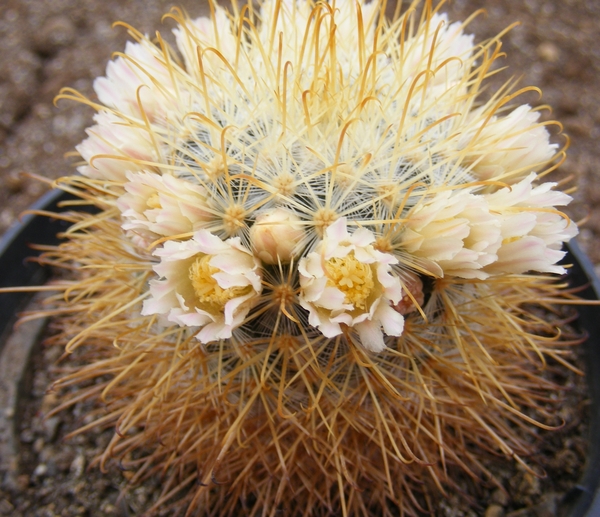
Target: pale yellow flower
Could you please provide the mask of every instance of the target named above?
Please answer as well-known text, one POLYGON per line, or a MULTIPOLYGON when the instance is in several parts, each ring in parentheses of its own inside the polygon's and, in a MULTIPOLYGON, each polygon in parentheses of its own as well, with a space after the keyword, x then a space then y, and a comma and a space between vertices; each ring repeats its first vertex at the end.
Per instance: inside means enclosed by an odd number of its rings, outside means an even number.
MULTIPOLYGON (((184 27, 174 28, 177 46, 182 53, 187 70, 191 72, 197 69, 198 50, 203 51, 207 49, 216 49, 228 59, 234 59, 238 46, 237 41, 230 27, 231 22, 225 9, 218 5, 214 5, 214 18, 202 17, 192 20, 184 27)), ((203 54, 208 66, 218 67, 222 63, 215 52, 210 51, 203 54)))
POLYGON ((464 34, 462 30, 463 25, 459 22, 449 23, 447 13, 434 13, 427 23, 428 31, 420 31, 418 36, 407 41, 404 47, 404 54, 400 60, 402 77, 411 82, 421 71, 430 70, 434 73, 427 79, 438 88, 432 91, 439 96, 456 84, 462 74, 464 74, 463 65, 471 56, 473 52, 473 35, 464 34))
POLYGON ((154 239, 158 236, 172 236, 191 232, 199 229, 211 219, 208 196, 206 189, 200 185, 168 174, 161 175, 149 172, 127 173, 128 182, 124 186, 126 193, 118 199, 117 205, 121 211, 124 220, 122 227, 148 237, 148 232, 154 233, 154 239))
POLYGON ((404 249, 413 256, 423 259, 433 273, 442 276, 456 276, 462 278, 474 278, 485 279, 489 275, 483 268, 497 260, 497 252, 501 244, 501 233, 500 222, 496 216, 490 213, 488 205, 484 197, 472 193, 473 188, 454 191, 442 191, 429 198, 425 198, 408 213, 400 242, 404 249))
MULTIPOLYGON (((357 78, 360 73, 360 58, 356 43, 359 11, 364 31, 363 37, 365 46, 372 47, 377 20, 377 2, 363 2, 343 1, 324 7, 330 11, 336 10, 336 66, 347 80, 357 78)), ((283 40, 281 60, 284 64, 287 60, 294 64, 303 45, 305 29, 313 16, 313 5, 305 1, 285 0, 281 3, 277 0, 267 0, 261 4, 261 13, 262 23, 259 29, 260 38, 264 43, 270 40, 272 32, 286 34, 283 40), (279 14, 275 20, 275 12, 279 14)), ((319 45, 327 46, 331 36, 329 28, 326 24, 321 24, 318 34, 319 45)), ((381 62, 386 61, 385 57, 381 56, 381 62)), ((311 79, 309 74, 306 79, 311 79)))
POLYGON ((100 101, 105 105, 116 110, 125 115, 143 119, 143 114, 151 120, 164 117, 165 113, 174 102, 174 90, 169 69, 164 61, 159 58, 149 42, 138 43, 127 42, 124 54, 107 64, 106 76, 95 79, 93 86, 100 101))
POLYGON ((345 219, 341 218, 327 228, 324 238, 313 252, 301 259, 298 269, 300 276, 300 305, 309 311, 309 323, 320 330, 327 337, 334 337, 342 333, 344 327, 353 327, 359 335, 361 344, 370 351, 379 352, 386 347, 383 335, 400 336, 403 330, 404 318, 390 306, 399 302, 403 296, 399 279, 391 273, 391 266, 398 262, 392 255, 375 250, 373 246, 376 237, 368 230, 359 228, 352 235, 348 232, 345 219))
POLYGON ((94 179, 122 182, 126 181, 127 172, 134 172, 142 170, 145 166, 142 162, 155 161, 156 157, 148 134, 145 130, 132 127, 123 119, 109 112, 102 111, 93 116, 97 124, 86 130, 88 138, 75 147, 87 164, 78 167, 78 171, 85 176, 94 179))
POLYGON ((577 226, 552 207, 567 205, 571 199, 568 195, 551 189, 556 184, 550 183, 532 186, 537 175, 533 173, 510 188, 503 188, 493 194, 475 194, 473 187, 455 191, 444 191, 416 205, 407 216, 401 239, 402 247, 412 255, 420 258, 432 273, 447 276, 484 279, 491 275, 506 273, 523 273, 530 271, 561 274, 565 272, 564 268, 555 264, 566 254, 562 250, 563 243, 569 240, 577 234, 577 226))
POLYGON ((199 230, 188 242, 168 241, 153 253, 162 260, 152 268, 161 278, 150 281, 150 298, 143 303, 142 315, 165 315, 168 321, 186 327, 199 328, 195 338, 204 343, 230 338, 234 329, 242 325, 248 313, 262 291, 260 265, 251 252, 241 245, 239 238, 233 238, 223 241, 205 230, 199 230))
POLYGON ((529 271, 563 274, 567 271, 556 263, 564 257, 563 244, 579 233, 576 224, 551 207, 566 206, 571 201, 571 197, 560 191, 552 190, 556 183, 544 183, 537 186, 532 185, 537 175, 533 173, 526 178, 508 188, 504 188, 495 193, 485 196, 491 210, 498 214, 501 226, 502 244, 498 251, 498 260, 486 267, 486 272, 497 274, 504 273, 524 273, 529 271))
POLYGON ((518 107, 505 116, 493 116, 489 121, 485 120, 487 114, 480 109, 474 111, 470 118, 476 122, 461 138, 459 148, 469 148, 465 160, 472 164, 472 170, 476 177, 483 180, 494 179, 510 183, 516 182, 534 172, 540 171, 556 155, 557 145, 550 143, 548 130, 539 122, 540 113, 531 109, 527 104, 518 107))

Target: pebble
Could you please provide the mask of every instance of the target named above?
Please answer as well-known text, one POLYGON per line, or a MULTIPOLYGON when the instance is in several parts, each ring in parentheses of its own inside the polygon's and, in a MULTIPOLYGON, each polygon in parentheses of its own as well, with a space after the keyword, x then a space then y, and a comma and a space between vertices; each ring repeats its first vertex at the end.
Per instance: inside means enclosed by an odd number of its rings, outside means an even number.
POLYGON ((545 61, 553 63, 558 61, 560 56, 560 51, 558 47, 554 44, 550 42, 542 42, 537 48, 537 55, 545 61))
POLYGON ((534 475, 529 472, 525 472, 522 483, 522 487, 524 488, 524 492, 531 495, 535 495, 540 494, 540 479, 534 475))
POLYGON ((72 495, 77 496, 86 488, 86 483, 82 481, 72 485, 68 486, 67 489, 68 494, 72 495))
POLYGON ((563 449, 562 451, 558 452, 555 458, 556 464, 562 468, 565 472, 570 473, 576 472, 579 465, 579 460, 576 454, 572 450, 568 449, 563 449))
POLYGON ((5 177, 4 182, 7 189, 12 193, 16 193, 22 190, 24 185, 23 178, 17 173, 11 173, 5 177))
POLYGON ((508 495, 506 491, 500 489, 496 489, 492 494, 491 497, 491 501, 492 503, 496 503, 498 505, 504 506, 508 504, 508 495))
POLYGON ((33 473, 33 477, 35 478, 39 478, 43 477, 47 474, 48 470, 48 468, 46 464, 42 463, 37 465, 33 473))
POLYGON ((557 514, 557 495, 552 493, 543 496, 542 502, 537 505, 534 509, 536 517, 555 517, 557 514))
POLYGON ((40 437, 39 437, 34 441, 33 446, 33 450, 37 453, 39 454, 43 449, 45 444, 44 439, 40 437))
POLYGON ((142 506, 148 501, 149 495, 149 488, 145 486, 141 486, 134 490, 134 493, 136 502, 142 506))
POLYGON ((19 491, 23 492, 29 485, 30 483, 30 477, 26 474, 22 474, 17 477, 16 482, 17 488, 18 486, 19 491))
POLYGON ((84 471, 85 467, 85 458, 83 454, 79 453, 74 459, 71 464, 69 469, 76 479, 77 478, 81 477, 84 471))
POLYGON ((53 442, 56 438, 61 420, 56 415, 55 417, 51 417, 45 420, 43 425, 45 437, 48 442, 53 442))
POLYGON ((0 502, 0 512, 4 514, 7 514, 13 510, 14 510, 14 506, 7 500, 9 499, 1 499, 0 502))
POLYGON ((495 504, 491 504, 493 505, 488 506, 484 514, 484 517, 503 517, 505 516, 505 512, 503 507, 499 505, 495 504))
MULTIPOLYGON (((57 396, 55 392, 49 392, 44 395, 41 405, 41 410, 42 414, 46 414, 57 405, 58 401, 57 396)), ((51 359, 47 359, 50 364, 52 361, 51 359)))
POLYGON ((102 506, 101 510, 103 515, 116 515, 118 512, 117 508, 113 505, 109 503, 107 503, 102 506))
POLYGON ((34 434, 32 430, 28 428, 25 428, 20 434, 20 441, 23 443, 33 443, 34 441, 34 434))

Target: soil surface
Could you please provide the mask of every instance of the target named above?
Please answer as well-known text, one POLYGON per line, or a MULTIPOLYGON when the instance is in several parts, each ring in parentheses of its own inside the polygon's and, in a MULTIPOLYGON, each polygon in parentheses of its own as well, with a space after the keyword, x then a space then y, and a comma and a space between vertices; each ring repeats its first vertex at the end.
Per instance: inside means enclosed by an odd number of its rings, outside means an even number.
MULTIPOLYGON (((62 86, 70 86, 93 98, 92 80, 103 73, 112 53, 123 49, 127 38, 126 29, 110 25, 119 19, 150 35, 157 29, 169 34, 173 24, 160 19, 173 5, 172 0, 147 0, 140 2, 113 0, 0 0, 0 236, 47 187, 31 177, 36 175, 52 179, 71 173, 73 160, 64 157, 85 137, 84 129, 92 124, 92 109, 61 101, 56 108, 52 100, 62 86)), ((578 238, 600 273, 600 182, 595 181, 600 154, 596 141, 600 135, 600 47, 596 44, 600 26, 600 3, 596 0, 489 0, 452 0, 444 7, 452 20, 464 20, 485 3, 487 12, 477 16, 468 29, 480 41, 497 34, 515 22, 521 22, 503 37, 504 62, 508 67, 491 89, 512 76, 521 77, 521 86, 536 85, 542 89, 543 97, 528 93, 521 101, 534 105, 547 104, 554 108, 551 117, 561 122, 570 140, 569 154, 559 177, 575 176, 578 187, 568 213, 577 221, 587 218, 578 238)), ((0 488, 0 515, 29 516, 137 515, 153 496, 151 485, 133 491, 124 499, 118 500, 119 491, 128 476, 114 471, 108 476, 101 476, 96 469, 86 471, 93 456, 105 445, 109 435, 98 434, 61 441, 68 430, 80 423, 86 408, 78 407, 58 420, 42 420, 39 413, 52 405, 52 396, 45 391, 51 375, 43 365, 52 363, 53 348, 39 355, 31 403, 27 409, 32 422, 20 429, 23 448, 22 469, 14 486, 0 488)), ((549 486, 520 472, 506 473, 506 486, 518 485, 524 501, 506 501, 504 493, 489 491, 486 506, 476 511, 460 508, 450 499, 440 506, 439 515, 456 517, 482 515, 489 517, 536 515, 555 516, 558 498, 554 490, 565 490, 565 486, 549 486), (537 509, 522 513, 517 509, 534 501, 537 509)), ((550 455, 542 450, 541 461, 545 469, 567 466, 566 484, 578 478, 586 454, 580 434, 586 429, 579 416, 583 398, 581 381, 572 376, 563 380, 579 395, 564 406, 570 429, 579 431, 573 435, 555 434, 550 455)), ((176 3, 194 17, 207 13, 204 0, 181 0, 176 3)), ((562 135, 555 142, 564 143, 562 135)))

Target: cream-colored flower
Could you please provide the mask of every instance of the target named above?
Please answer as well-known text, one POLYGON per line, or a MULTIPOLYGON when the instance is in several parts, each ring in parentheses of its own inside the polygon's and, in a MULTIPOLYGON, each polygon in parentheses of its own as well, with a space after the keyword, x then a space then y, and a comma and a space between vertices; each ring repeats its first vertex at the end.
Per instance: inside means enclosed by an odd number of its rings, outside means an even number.
POLYGON ((460 140, 459 149, 468 148, 465 162, 473 164, 472 170, 479 179, 495 179, 513 184, 529 175, 529 173, 538 171, 548 164, 556 153, 557 145, 549 143, 549 134, 546 128, 539 123, 540 113, 531 109, 529 105, 521 105, 504 117, 493 117, 486 123, 487 112, 479 110, 474 111, 471 118, 475 123, 460 140))
POLYGON ((473 194, 469 188, 463 190, 453 191, 443 191, 430 198, 426 198, 412 209, 407 216, 401 240, 402 247, 409 253, 426 261, 432 273, 467 278, 486 279, 489 275, 483 268, 497 260, 497 252, 501 244, 500 222, 496 216, 491 214, 485 197, 473 194))
POLYGON ((202 52, 207 49, 215 49, 228 60, 234 59, 238 47, 236 37, 230 28, 231 22, 225 9, 219 5, 214 4, 214 18, 202 17, 189 21, 184 28, 178 27, 173 30, 178 48, 181 52, 185 62, 186 70, 191 71, 197 69, 198 51, 202 53, 203 62, 211 66, 221 66, 222 62, 214 51, 202 52))
POLYGON ((328 338, 334 337, 342 333, 342 326, 353 327, 358 333, 362 345, 370 351, 379 352, 386 348, 383 335, 400 336, 403 330, 404 318, 390 306, 399 302, 403 296, 399 279, 391 274, 391 266, 398 261, 390 254, 377 251, 372 245, 375 240, 373 233, 360 227, 352 234, 348 234, 346 218, 340 218, 326 229, 324 237, 315 250, 301 260, 298 267, 301 289, 299 299, 300 305, 309 311, 309 323, 320 330, 328 338))
POLYGON ((510 188, 504 188, 486 197, 491 210, 498 214, 501 224, 502 244, 498 251, 498 260, 484 268, 487 272, 496 274, 503 273, 514 273, 518 274, 530 271, 561 274, 565 273, 565 269, 557 264, 565 254, 562 250, 563 243, 568 241, 578 233, 577 225, 552 207, 565 206, 571 201, 571 197, 564 193, 551 189, 557 184, 549 183, 533 186, 536 175, 533 173, 510 188))
POLYGON ((428 23, 428 30, 419 32, 418 37, 409 39, 405 44, 404 50, 405 54, 400 61, 402 65, 402 78, 410 83, 418 73, 428 69, 433 72, 428 80, 432 86, 441 86, 435 90, 439 94, 453 86, 464 73, 463 62, 469 59, 473 51, 473 35, 464 34, 462 30, 463 25, 459 22, 449 24, 448 17, 445 13, 434 13, 428 23))
MULTIPOLYGON (((333 6, 329 5, 324 8, 330 11, 335 8, 336 52, 336 59, 335 68, 347 78, 358 78, 360 60, 356 43, 359 36, 358 12, 360 12, 364 44, 368 47, 372 45, 375 33, 377 14, 377 2, 367 2, 360 0, 338 2, 333 6)), ((274 34, 284 33, 285 37, 282 42, 282 62, 290 61, 292 64, 297 59, 298 53, 304 44, 305 31, 312 18, 314 24, 314 3, 303 0, 265 0, 261 6, 262 23, 259 29, 259 38, 266 46, 274 34)), ((319 45, 327 45, 331 37, 330 28, 325 24, 319 23, 318 35, 319 45)))
POLYGON ((105 105, 115 109, 126 115, 141 118, 143 112, 151 121, 163 115, 174 101, 172 78, 165 63, 159 60, 156 52, 145 39, 142 43, 127 42, 125 49, 125 56, 120 56, 108 63, 105 77, 96 78, 93 85, 95 91, 100 101, 105 105), (138 100, 138 96, 141 101, 141 106, 138 100))
POLYGON ((210 220, 212 216, 209 210, 208 194, 205 188, 199 185, 183 179, 177 178, 169 174, 161 175, 149 172, 127 173, 128 182, 124 187, 127 192, 118 199, 117 204, 122 213, 123 221, 122 227, 126 230, 131 230, 145 236, 150 232, 158 236, 172 236, 199 230, 204 223, 210 220))
POLYGON ((254 224, 250 229, 250 240, 257 256, 266 264, 288 263, 297 252, 305 236, 305 231, 299 223, 300 218, 288 210, 281 208, 275 208, 257 216, 254 224))
POLYGON ((122 119, 108 112, 102 111, 93 116, 97 124, 86 130, 88 138, 75 147, 87 164, 78 167, 78 171, 89 178, 121 182, 126 181, 126 174, 130 171, 137 171, 150 167, 140 162, 156 161, 157 157, 153 151, 151 142, 147 132, 141 129, 133 127, 122 119))
POLYGON ((240 238, 233 238, 223 241, 206 230, 200 230, 194 234, 193 238, 185 242, 168 241, 153 253, 162 260, 152 268, 161 278, 150 281, 150 298, 143 303, 142 315, 165 315, 169 321, 187 327, 199 327, 202 329, 195 335, 198 340, 204 343, 230 338, 234 329, 242 325, 248 313, 262 291, 259 261, 240 242, 240 238))

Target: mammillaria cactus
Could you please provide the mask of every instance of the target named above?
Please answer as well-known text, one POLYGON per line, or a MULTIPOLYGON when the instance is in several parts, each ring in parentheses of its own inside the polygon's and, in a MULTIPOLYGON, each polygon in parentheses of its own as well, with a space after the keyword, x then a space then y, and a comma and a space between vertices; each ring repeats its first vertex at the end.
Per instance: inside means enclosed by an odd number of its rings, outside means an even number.
POLYGON ((84 427, 114 426, 115 436, 100 459, 102 466, 114 456, 125 468, 136 469, 132 483, 153 475, 163 476, 163 490, 150 513, 174 506, 193 515, 329 515, 415 515, 451 485, 453 468, 475 477, 489 477, 483 459, 491 451, 523 464, 529 447, 523 433, 547 416, 539 401, 555 387, 538 377, 548 357, 563 363, 570 346, 533 306, 550 308, 570 295, 562 291, 556 275, 564 273, 562 244, 578 233, 576 225, 557 209, 571 200, 543 178, 562 159, 536 109, 520 104, 510 82, 483 101, 480 95, 501 48, 498 38, 476 45, 462 23, 452 23, 428 2, 415 2, 389 20, 384 16, 385 2, 265 0, 226 10, 214 4, 212 18, 190 19, 176 9, 166 16, 177 22, 175 49, 128 28, 134 39, 95 82, 98 103, 65 88, 58 98, 84 102, 96 109, 95 123, 78 149, 85 162, 57 185, 100 209, 93 215, 72 210, 66 242, 45 251, 40 261, 70 270, 70 278, 53 282, 59 294, 52 298, 67 352, 85 346, 88 362, 58 381, 56 387, 82 385, 61 407, 86 399, 99 400, 97 417, 84 427))

